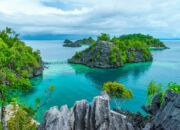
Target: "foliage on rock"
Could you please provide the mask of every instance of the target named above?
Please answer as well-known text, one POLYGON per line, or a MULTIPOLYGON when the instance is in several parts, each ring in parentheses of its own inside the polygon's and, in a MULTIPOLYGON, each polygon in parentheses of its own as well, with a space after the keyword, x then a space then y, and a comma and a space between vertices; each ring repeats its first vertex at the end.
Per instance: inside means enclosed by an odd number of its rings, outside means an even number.
POLYGON ((105 84, 104 82, 103 89, 103 90, 107 92, 108 93, 110 97, 112 97, 124 99, 128 99, 133 97, 133 95, 131 91, 125 88, 125 86, 117 82, 106 82, 105 84))

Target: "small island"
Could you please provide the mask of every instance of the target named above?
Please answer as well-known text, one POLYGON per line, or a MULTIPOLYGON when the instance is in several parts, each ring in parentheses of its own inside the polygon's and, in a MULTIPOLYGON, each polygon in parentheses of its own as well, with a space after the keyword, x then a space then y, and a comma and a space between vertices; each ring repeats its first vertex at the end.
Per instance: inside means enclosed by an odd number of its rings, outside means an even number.
POLYGON ((81 44, 76 42, 74 42, 70 40, 66 39, 64 42, 63 46, 66 47, 81 47, 81 44))
POLYGON ((82 64, 90 67, 105 68, 110 68, 121 67, 125 64, 128 63, 143 62, 152 61, 152 55, 150 51, 150 47, 159 47, 166 48, 166 46, 159 40, 152 37, 152 36, 140 34, 136 34, 122 35, 124 36, 109 38, 111 37, 107 34, 100 34, 102 35, 98 36, 97 41, 90 45, 90 47, 81 52, 77 52, 72 58, 68 60, 69 63, 78 64, 82 64))
POLYGON ((66 39, 64 42, 63 46, 66 47, 81 47, 83 45, 90 45, 96 42, 92 37, 88 37, 90 38, 86 38, 78 40, 74 42, 70 40, 66 39))

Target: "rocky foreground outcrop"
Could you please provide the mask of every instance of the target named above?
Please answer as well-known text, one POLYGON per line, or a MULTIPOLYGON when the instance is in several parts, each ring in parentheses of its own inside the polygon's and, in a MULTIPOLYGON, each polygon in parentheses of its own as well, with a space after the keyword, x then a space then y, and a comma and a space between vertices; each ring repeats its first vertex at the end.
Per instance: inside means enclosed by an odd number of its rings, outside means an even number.
POLYGON ((39 128, 39 130, 134 130, 131 124, 126 120, 126 116, 123 115, 114 111, 110 110, 109 103, 109 96, 105 93, 103 93, 103 94, 94 98, 92 105, 88 104, 89 103, 85 100, 79 101, 70 109, 65 105, 58 109, 58 107, 53 107, 48 110, 45 114, 43 121, 39 128))
POLYGON ((172 91, 168 90, 166 93, 165 98, 163 104, 160 105, 161 100, 159 94, 156 96, 154 98, 151 106, 146 106, 144 109, 152 115, 147 117, 143 117, 137 113, 132 115, 125 112, 121 112, 119 109, 118 112, 112 111, 109 106, 109 97, 106 93, 102 93, 101 95, 94 98, 92 105, 88 104, 87 100, 77 101, 75 105, 70 109, 65 105, 58 109, 58 107, 53 107, 48 110, 45 114, 43 121, 39 127, 39 130, 180 130, 180 95, 172 91))
POLYGON ((144 107, 145 110, 150 113, 153 114, 153 118, 152 122, 147 124, 145 129, 143 130, 180 130, 180 94, 177 93, 170 90, 167 90, 166 94, 164 98, 162 105, 160 105, 161 100, 160 96, 161 94, 156 95, 153 100, 151 106, 148 106, 144 107))

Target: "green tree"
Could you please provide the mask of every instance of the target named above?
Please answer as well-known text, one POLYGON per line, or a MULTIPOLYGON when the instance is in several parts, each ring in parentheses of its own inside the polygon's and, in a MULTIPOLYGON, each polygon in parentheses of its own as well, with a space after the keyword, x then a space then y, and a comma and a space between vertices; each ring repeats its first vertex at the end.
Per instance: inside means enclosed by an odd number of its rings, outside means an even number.
POLYGON ((0 31, 0 88, 1 118, 2 129, 5 130, 7 129, 7 124, 5 120, 6 111, 5 108, 6 104, 15 96, 16 96, 17 91, 20 92, 26 92, 30 90, 32 86, 32 85, 29 78, 33 77, 35 75, 36 71, 42 69, 42 62, 39 51, 34 51, 18 38, 19 35, 15 33, 12 29, 8 28, 4 30, 0 31))
POLYGON ((17 107, 17 106, 18 105, 14 106, 14 110, 12 111, 14 111, 13 115, 7 122, 7 126, 8 130, 35 130, 37 129, 37 125, 35 121, 32 118, 30 114, 29 116, 30 111, 32 111, 32 109, 30 108, 24 107, 26 106, 21 106, 17 107))
POLYGON ((132 92, 123 85, 117 82, 106 82, 105 84, 104 82, 103 89, 103 90, 107 92, 111 98, 113 98, 115 103, 117 107, 119 107, 123 104, 122 103, 121 101, 121 105, 120 103, 119 105, 116 99, 122 99, 120 100, 125 101, 127 99, 129 99, 133 97, 133 96, 132 92))
POLYGON ((106 41, 110 41, 110 37, 109 34, 104 33, 100 33, 102 34, 97 37, 98 42, 99 40, 106 41))
POLYGON ((152 99, 156 94, 161 93, 162 93, 162 85, 161 84, 157 84, 153 81, 151 81, 148 86, 147 91, 148 104, 151 104, 152 99))

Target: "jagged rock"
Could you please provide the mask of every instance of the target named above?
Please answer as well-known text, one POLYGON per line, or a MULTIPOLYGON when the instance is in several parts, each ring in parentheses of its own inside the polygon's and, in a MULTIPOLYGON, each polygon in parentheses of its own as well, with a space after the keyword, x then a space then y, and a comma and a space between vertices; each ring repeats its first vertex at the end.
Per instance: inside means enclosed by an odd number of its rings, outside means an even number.
POLYGON ((160 93, 158 94, 157 95, 153 97, 151 104, 152 105, 146 106, 146 105, 142 107, 143 110, 150 114, 155 115, 160 108, 161 102, 161 100, 162 94, 160 93))
POLYGON ((89 118, 90 106, 86 100, 84 100, 80 101, 76 102, 76 103, 73 108, 74 118, 73 129, 76 130, 88 130, 89 125, 90 123, 89 118))
MULTIPOLYGON (((149 130, 180 130, 180 103, 179 105, 180 99, 180 94, 177 94, 177 93, 170 90, 169 89, 166 93, 165 98, 163 102, 163 103, 158 111, 153 117, 153 121, 151 122, 150 129, 146 129, 149 130)), ((147 127, 146 128, 150 125, 149 124, 145 126, 147 127)))
MULTIPOLYGON (((78 64, 82 64, 86 65, 90 67, 107 68, 111 68, 115 67, 122 66, 122 63, 118 61, 116 65, 111 63, 109 56, 110 57, 111 48, 112 44, 111 42, 103 41, 98 41, 95 45, 95 46, 89 48, 81 52, 80 56, 74 55, 76 56, 74 56, 70 59, 67 61, 70 63, 78 64)), ((120 59, 119 55, 117 55, 117 59, 120 59)))
POLYGON ((152 120, 147 118, 147 119, 142 117, 142 116, 137 114, 132 116, 131 113, 129 116, 127 113, 121 112, 117 112, 110 110, 109 103, 109 97, 105 91, 101 95, 94 98, 92 105, 88 104, 87 100, 77 101, 74 106, 70 109, 69 110, 67 106, 62 106, 60 110, 56 107, 53 107, 45 113, 44 119, 39 128, 39 130, 135 130, 180 130, 180 95, 175 92, 168 90, 164 98, 165 98, 161 107, 158 106, 160 99, 161 95, 159 94, 154 97, 152 103, 155 106, 156 110, 152 116, 152 120), (147 121, 143 121, 143 119, 145 120, 147 121))
POLYGON ((89 103, 85 100, 79 101, 69 110, 66 106, 62 106, 60 110, 56 107, 53 107, 45 113, 44 119, 39 128, 39 130, 134 130, 133 126, 126 120, 126 116, 111 110, 110 111, 109 102, 109 98, 106 92, 101 95, 94 98, 92 105, 88 104, 89 103))

